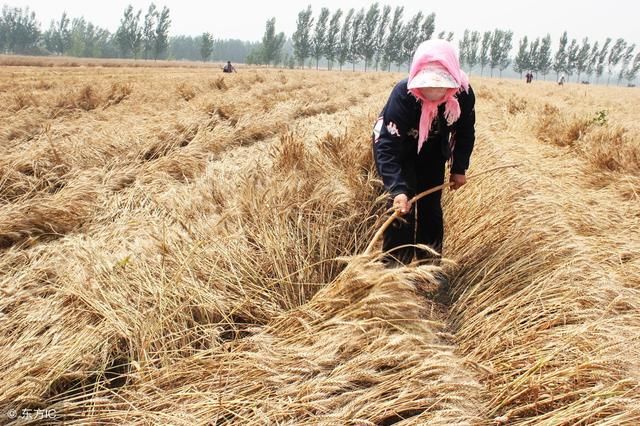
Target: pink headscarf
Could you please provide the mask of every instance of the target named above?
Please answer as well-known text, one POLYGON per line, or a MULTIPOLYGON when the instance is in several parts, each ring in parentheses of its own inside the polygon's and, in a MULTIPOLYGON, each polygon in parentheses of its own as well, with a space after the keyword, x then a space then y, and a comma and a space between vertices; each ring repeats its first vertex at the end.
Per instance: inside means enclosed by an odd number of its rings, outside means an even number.
POLYGON ((437 102, 432 102, 422 96, 419 89, 408 89, 414 96, 421 101, 422 105, 419 127, 418 152, 428 136, 431 125, 437 115, 439 104, 445 103, 445 117, 449 125, 456 121, 461 113, 459 104, 456 98, 456 94, 463 89, 468 93, 469 85, 468 76, 460 67, 458 58, 452 44, 444 40, 427 40, 419 45, 414 55, 409 74, 409 83, 421 70, 434 66, 443 67, 460 87, 447 90, 444 100, 437 102))

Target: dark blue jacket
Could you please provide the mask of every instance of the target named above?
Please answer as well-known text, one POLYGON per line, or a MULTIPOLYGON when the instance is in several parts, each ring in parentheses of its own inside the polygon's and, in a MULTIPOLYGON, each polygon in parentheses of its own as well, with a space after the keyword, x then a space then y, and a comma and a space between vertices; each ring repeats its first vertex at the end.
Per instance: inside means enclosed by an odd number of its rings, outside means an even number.
MULTIPOLYGON (((395 86, 374 127, 373 146, 377 170, 382 179, 386 190, 393 196, 403 193, 411 196, 416 194, 415 177, 409 175, 420 165, 416 165, 419 120, 421 112, 421 102, 407 91, 407 79, 403 79, 395 86)), ((451 157, 451 173, 464 175, 468 167, 475 140, 475 98, 473 90, 470 86, 468 93, 464 91, 458 92, 457 97, 461 110, 460 118, 449 127, 444 117, 444 105, 440 105, 438 115, 429 132, 429 143, 438 143, 442 147, 443 161, 451 157)))

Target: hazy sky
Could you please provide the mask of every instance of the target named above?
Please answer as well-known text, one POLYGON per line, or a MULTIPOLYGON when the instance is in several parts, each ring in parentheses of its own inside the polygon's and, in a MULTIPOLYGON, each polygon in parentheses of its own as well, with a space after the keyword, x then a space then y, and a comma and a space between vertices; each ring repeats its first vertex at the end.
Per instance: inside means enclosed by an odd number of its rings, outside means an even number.
MULTIPOLYGON (((603 40, 608 36, 614 38, 621 37, 632 43, 640 42, 638 19, 640 15, 640 2, 629 0, 555 0, 499 1, 495 0, 427 1, 405 0, 401 1, 380 1, 379 5, 405 6, 405 20, 421 9, 424 14, 436 12, 436 35, 440 30, 453 31, 457 40, 465 29, 485 31, 496 28, 511 29, 514 33, 514 48, 518 39, 524 35, 536 37, 550 33, 555 44, 563 30, 567 30, 570 38, 581 39, 586 36, 593 40, 603 40)), ((316 17, 321 7, 328 7, 332 12, 339 8, 343 9, 368 7, 372 2, 356 0, 317 0, 297 2, 272 0, 252 1, 247 0, 209 1, 179 0, 157 0, 155 5, 169 7, 172 20, 170 34, 198 35, 204 32, 211 32, 215 38, 236 38, 255 41, 261 39, 267 18, 276 17, 276 31, 284 31, 289 38, 294 31, 298 12, 310 4, 316 17)), ((0 0, 0 3, 12 6, 29 6, 36 14, 44 29, 48 28, 50 21, 59 18, 64 10, 72 17, 84 16, 87 20, 113 31, 117 28, 125 7, 130 4, 145 13, 151 1, 112 0, 108 1, 68 0, 34 0, 28 1, 0 0)))

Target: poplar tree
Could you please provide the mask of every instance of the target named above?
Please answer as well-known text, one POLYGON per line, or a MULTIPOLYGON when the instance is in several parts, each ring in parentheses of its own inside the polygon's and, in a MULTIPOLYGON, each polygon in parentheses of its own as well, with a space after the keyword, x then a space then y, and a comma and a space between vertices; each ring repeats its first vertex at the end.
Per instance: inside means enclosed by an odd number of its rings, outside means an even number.
POLYGON ((340 35, 339 45, 337 58, 341 71, 343 66, 346 62, 348 58, 350 49, 350 44, 352 28, 353 18, 355 11, 352 7, 348 12, 345 18, 340 35))
POLYGON ((378 25, 378 21, 380 13, 379 7, 377 1, 370 6, 367 12, 363 22, 361 38, 362 40, 362 55, 365 61, 365 73, 370 62, 373 58, 377 50, 376 41, 376 30, 378 25))
POLYGON ((492 43, 492 35, 491 31, 487 31, 483 33, 482 43, 481 44, 479 62, 481 66, 481 76, 483 75, 483 71, 485 66, 489 64, 490 60, 490 50, 492 43))
POLYGON ((541 73, 545 79, 550 70, 552 65, 551 56, 551 37, 548 33, 541 41, 540 46, 538 57, 537 66, 537 71, 541 73))
POLYGON ((330 20, 329 26, 326 37, 324 48, 324 54, 327 59, 328 63, 328 68, 332 69, 334 60, 335 60, 339 53, 339 44, 340 22, 343 13, 341 9, 337 9, 332 16, 330 20))
POLYGON ((577 54, 576 62, 575 64, 575 68, 577 72, 577 82, 580 82, 580 76, 587 68, 589 64, 590 58, 591 46, 589 42, 587 37, 585 37, 582 42, 582 44, 577 54))
POLYGON ((397 6, 394 11, 394 15, 390 25, 389 32, 384 48, 383 59, 383 63, 389 72, 392 63, 397 56, 396 56, 402 45, 402 38, 403 28, 402 17, 405 7, 397 6))
POLYGON ((380 18, 378 26, 376 30, 375 41, 375 47, 376 51, 375 56, 375 67, 377 71, 384 56, 384 52, 385 42, 387 35, 387 29, 389 25, 389 20, 391 12, 391 6, 385 5, 380 15, 380 18))
POLYGON ((323 53, 325 49, 327 27, 327 23, 329 16, 329 8, 323 7, 317 20, 313 37, 311 43, 311 52, 312 56, 316 59, 316 69, 320 68, 319 67, 319 60, 323 53))
POLYGON ((514 71, 518 72, 521 78, 524 71, 529 69, 531 66, 531 58, 530 53, 528 47, 528 37, 524 36, 519 43, 519 48, 517 53, 514 59, 514 71))
POLYGON ((567 32, 565 31, 561 37, 559 42, 559 46, 554 58, 553 69, 556 73, 556 79, 558 78, 560 73, 566 71, 567 65, 567 53, 566 51, 568 40, 567 32))

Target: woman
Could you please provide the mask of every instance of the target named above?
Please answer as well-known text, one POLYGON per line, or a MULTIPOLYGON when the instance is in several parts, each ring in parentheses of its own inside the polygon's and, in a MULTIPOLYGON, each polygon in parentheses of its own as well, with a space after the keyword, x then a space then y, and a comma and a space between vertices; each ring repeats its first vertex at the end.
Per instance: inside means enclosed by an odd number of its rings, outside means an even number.
POLYGON ((392 263, 410 263, 415 255, 420 260, 435 258, 430 252, 413 248, 413 244, 426 244, 441 254, 444 234, 440 190, 417 201, 417 209, 408 202, 416 194, 444 183, 445 162, 450 159, 450 181, 453 189, 458 189, 467 182, 465 176, 475 139, 475 97, 465 73, 461 70, 455 50, 449 42, 442 40, 429 40, 421 44, 415 52, 408 78, 397 83, 374 127, 373 146, 377 170, 383 181, 385 188, 391 196, 393 207, 403 215, 403 220, 397 220, 388 228, 383 237, 383 251, 388 252, 386 260, 392 263))

